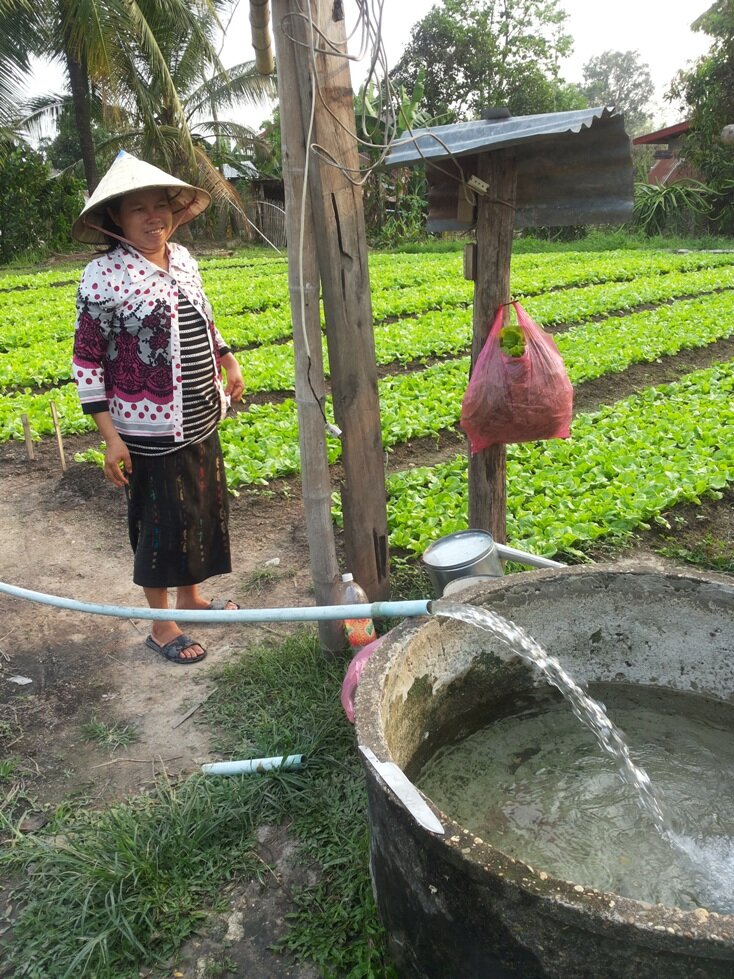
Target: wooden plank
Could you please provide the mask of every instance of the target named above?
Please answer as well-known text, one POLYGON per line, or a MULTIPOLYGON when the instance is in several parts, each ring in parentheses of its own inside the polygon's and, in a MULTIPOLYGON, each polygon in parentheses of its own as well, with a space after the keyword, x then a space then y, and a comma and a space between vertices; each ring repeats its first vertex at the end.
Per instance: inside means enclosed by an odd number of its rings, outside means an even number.
MULTIPOLYGON (((323 367, 320 314, 320 281, 311 203, 307 196, 303 213, 303 255, 300 251, 303 183, 306 161, 306 138, 300 106, 291 94, 298 90, 294 44, 282 31, 282 19, 289 4, 283 0, 273 0, 280 108, 282 154, 286 207, 286 230, 288 245, 288 273, 295 356, 295 390, 298 416, 302 493, 312 575, 317 606, 331 604, 339 573, 331 512, 331 480, 328 461, 323 410, 326 394, 323 367)), ((341 622, 319 622, 320 644, 325 652, 342 652, 346 645, 341 622)), ((291 21, 289 32, 304 36, 302 26, 291 21)))
MULTIPOLYGON (((313 211, 322 288, 335 420, 342 432, 344 542, 348 568, 373 602, 389 596, 389 569, 384 462, 380 420, 367 247, 361 187, 354 184, 359 169, 351 79, 348 61, 332 52, 347 51, 342 4, 312 0, 302 5, 307 14, 302 18, 308 32, 308 9, 317 32, 314 55, 307 45, 296 47, 303 128, 308 131, 312 92, 316 89, 311 143, 315 150, 309 155, 309 187, 313 211)), ((289 19, 289 32, 293 30, 294 17, 289 19)))
MULTIPOLYGON (((473 368, 486 339, 497 309, 510 299, 510 270, 516 190, 516 169, 514 152, 509 149, 479 155, 476 175, 490 186, 488 194, 479 196, 476 241, 477 246, 471 360, 473 368)), ((488 531, 499 542, 506 542, 506 446, 493 446, 469 457, 469 526, 488 531)))

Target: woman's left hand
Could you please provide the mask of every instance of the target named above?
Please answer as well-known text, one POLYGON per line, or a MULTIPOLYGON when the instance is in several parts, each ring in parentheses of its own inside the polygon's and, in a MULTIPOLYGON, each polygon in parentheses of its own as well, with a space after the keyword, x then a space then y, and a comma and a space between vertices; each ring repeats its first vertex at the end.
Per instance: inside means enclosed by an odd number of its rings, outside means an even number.
POLYGON ((242 398, 244 391, 244 382, 241 370, 238 363, 233 355, 229 353, 222 358, 222 365, 226 373, 226 378, 225 393, 230 397, 233 402, 239 402, 242 398))

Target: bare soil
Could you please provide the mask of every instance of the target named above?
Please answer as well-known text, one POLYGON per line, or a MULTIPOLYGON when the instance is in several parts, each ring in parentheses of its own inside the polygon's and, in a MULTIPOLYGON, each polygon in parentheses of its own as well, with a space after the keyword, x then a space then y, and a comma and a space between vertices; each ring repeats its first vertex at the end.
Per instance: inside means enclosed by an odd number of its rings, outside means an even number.
MULTIPOLYGON (((240 624, 235 626, 195 625, 186 628, 208 648, 209 656, 199 667, 184 667, 166 662, 143 645, 149 630, 146 620, 113 618, 62 609, 0 595, 0 704, 14 743, 4 746, 30 768, 27 777, 39 799, 51 801, 69 793, 91 792, 100 800, 118 799, 135 790, 164 766, 172 774, 191 771, 210 758, 206 732, 194 718, 182 721, 184 714, 207 696, 206 667, 253 643, 278 633, 277 627, 240 624), (136 727, 140 738, 130 751, 117 753, 112 764, 108 750, 81 739, 80 725, 91 719, 136 727)), ((132 584, 124 495, 106 483, 97 467, 71 461, 62 475, 55 444, 46 441, 37 448, 39 458, 29 463, 20 444, 5 445, 0 453, 0 537, 3 543, 0 571, 1 581, 32 590, 87 602, 134 607, 145 605, 142 590, 132 584)), ((236 573, 206 583, 212 596, 231 598, 243 605, 308 604, 311 599, 307 549, 300 504, 296 498, 242 495, 232 500, 232 547, 236 573), (251 593, 248 583, 257 581, 258 594, 251 593)), ((85 440, 68 440, 67 458, 85 440)))
MULTIPOLYGON (((54 608, 0 594, 0 756, 20 759, 24 788, 42 804, 77 796, 102 805, 139 791, 164 769, 173 775, 191 773, 212 757, 208 730, 191 711, 206 698, 210 688, 206 670, 253 643, 284 636, 293 627, 265 625, 193 626, 189 630, 208 647, 209 659, 191 668, 167 663, 143 646, 148 630, 145 620, 109 618, 54 608), (82 738, 81 725, 90 720, 136 727, 137 743, 115 752, 82 738)), ((0 447, 0 580, 35 591, 90 602, 136 607, 143 604, 142 591, 131 583, 131 555, 126 537, 125 496, 108 485, 96 467, 71 461, 74 452, 99 442, 94 436, 66 440, 68 468, 62 475, 55 444, 49 440, 37 447, 38 458, 31 463, 18 442, 0 447)), ((265 826, 261 831, 261 855, 272 871, 231 894, 231 913, 212 923, 211 933, 187 945, 179 972, 185 979, 214 974, 262 979, 277 976, 309 978, 318 973, 268 949, 284 931, 291 890, 306 872, 293 859, 293 846, 286 833, 265 826)), ((210 596, 229 597, 246 606, 306 605, 313 601, 299 483, 284 482, 268 492, 244 493, 232 500, 231 529, 234 573, 208 583, 210 596)), ((719 501, 675 510, 673 530, 642 533, 618 558, 629 561, 659 560, 659 548, 672 544, 734 557, 733 493, 719 501)), ((684 372, 734 356, 734 344, 730 342, 647 365, 578 388, 576 404, 586 410, 652 384, 669 382, 684 372)), ((397 448, 389 459, 390 470, 413 464, 434 464, 442 457, 460 451, 463 440, 452 432, 397 448)))

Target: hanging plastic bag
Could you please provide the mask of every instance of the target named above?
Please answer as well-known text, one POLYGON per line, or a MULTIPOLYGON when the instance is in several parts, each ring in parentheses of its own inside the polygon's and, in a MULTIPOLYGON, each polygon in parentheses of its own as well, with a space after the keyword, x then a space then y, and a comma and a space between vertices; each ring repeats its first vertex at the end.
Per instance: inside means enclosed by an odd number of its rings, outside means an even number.
POLYGON ((360 648, 353 657, 348 666, 342 686, 340 700, 349 721, 354 724, 354 699, 363 668, 366 662, 380 646, 386 637, 382 636, 360 648))
POLYGON ((499 308, 487 339, 474 368, 462 404, 460 426, 468 434, 472 455, 492 445, 569 437, 572 411, 573 390, 554 340, 539 327, 518 303, 512 303, 517 316, 517 324, 503 328, 504 307, 499 308))

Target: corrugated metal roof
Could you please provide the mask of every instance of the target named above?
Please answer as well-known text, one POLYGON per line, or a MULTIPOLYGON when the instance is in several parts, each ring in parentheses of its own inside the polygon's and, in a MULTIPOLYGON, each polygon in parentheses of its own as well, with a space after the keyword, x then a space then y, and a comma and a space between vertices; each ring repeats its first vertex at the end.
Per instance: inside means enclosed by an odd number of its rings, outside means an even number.
MULTIPOLYGON (((413 138, 395 144, 385 162, 391 167, 438 163, 453 157, 474 157, 478 154, 514 147, 517 167, 517 196, 515 227, 623 223, 631 218, 633 176, 629 137, 625 133, 623 115, 612 109, 602 107, 573 111, 514 117, 504 120, 481 120, 414 131, 413 138)), ((471 175, 465 168, 465 179, 471 175)))
POLYGON ((259 174, 254 164, 248 161, 243 161, 235 167, 225 163, 222 168, 225 179, 229 180, 245 178, 246 179, 257 179, 259 174))

